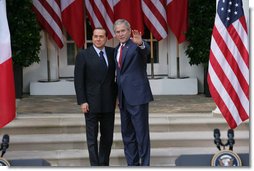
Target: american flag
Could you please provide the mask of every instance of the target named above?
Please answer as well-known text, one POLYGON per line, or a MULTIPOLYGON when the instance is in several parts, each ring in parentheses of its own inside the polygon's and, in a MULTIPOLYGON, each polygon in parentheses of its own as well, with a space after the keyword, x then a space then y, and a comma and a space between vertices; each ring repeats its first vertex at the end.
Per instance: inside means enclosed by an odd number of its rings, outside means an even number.
POLYGON ((229 125, 232 129, 237 127, 241 123, 249 118, 249 62, 248 37, 247 26, 242 5, 242 0, 219 0, 212 36, 211 43, 210 55, 208 73, 208 81, 210 92, 215 102, 229 125))
POLYGON ((144 15, 144 21, 146 25, 153 35, 158 41, 167 37, 168 34, 167 19, 165 7, 166 5, 164 0, 142 0, 142 8, 144 15))
POLYGON ((33 10, 35 13, 37 17, 37 19, 40 23, 41 25, 49 34, 54 40, 60 49, 61 48, 63 47, 63 40, 62 23, 60 5, 60 0, 33 0, 33 10))
POLYGON ((113 1, 111 0, 85 0, 85 4, 87 11, 88 16, 90 21, 93 28, 100 27, 102 27, 106 29, 108 34, 108 38, 110 39, 113 38, 114 34, 113 28, 114 16, 113 1))

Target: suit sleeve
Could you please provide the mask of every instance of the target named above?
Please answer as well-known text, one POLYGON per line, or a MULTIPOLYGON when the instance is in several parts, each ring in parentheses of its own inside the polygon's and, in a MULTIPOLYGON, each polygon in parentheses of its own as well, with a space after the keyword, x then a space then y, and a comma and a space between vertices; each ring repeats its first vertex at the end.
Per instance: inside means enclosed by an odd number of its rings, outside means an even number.
POLYGON ((74 73, 74 83, 76 95, 77 101, 77 102, 80 106, 81 104, 87 102, 86 93, 85 74, 85 53, 86 52, 82 51, 80 52, 79 52, 76 58, 74 73))
POLYGON ((142 50, 139 46, 140 51, 139 49, 140 54, 143 58, 144 63, 146 64, 148 55, 150 54, 150 47, 148 43, 143 40, 145 48, 143 49, 142 50))

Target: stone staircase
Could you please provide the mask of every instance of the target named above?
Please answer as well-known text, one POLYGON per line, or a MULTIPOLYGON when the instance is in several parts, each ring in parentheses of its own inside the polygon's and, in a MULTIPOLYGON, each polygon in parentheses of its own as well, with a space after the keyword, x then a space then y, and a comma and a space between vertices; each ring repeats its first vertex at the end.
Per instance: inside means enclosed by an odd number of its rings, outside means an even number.
MULTIPOLYGON (((10 145, 4 157, 8 160, 21 159, 45 159, 53 166, 89 166, 88 151, 87 151, 84 121, 83 114, 70 113, 68 114, 53 114, 38 113, 34 114, 19 114, 17 118, 4 128, 0 130, 0 135, 9 134, 10 138, 10 145)), ((221 131, 221 139, 226 142, 228 127, 223 117, 215 116, 210 113, 177 113, 173 114, 163 113, 150 113, 150 120, 151 154, 151 166, 175 166, 175 161, 180 155, 189 154, 213 154, 218 151, 213 142, 213 129, 218 127, 221 131)), ((119 113, 116 113, 115 126, 114 141, 111 153, 110 166, 126 166, 120 129, 120 118, 119 113)), ((238 153, 249 153, 250 147, 249 122, 244 122, 235 131, 235 140, 234 151, 238 153)))

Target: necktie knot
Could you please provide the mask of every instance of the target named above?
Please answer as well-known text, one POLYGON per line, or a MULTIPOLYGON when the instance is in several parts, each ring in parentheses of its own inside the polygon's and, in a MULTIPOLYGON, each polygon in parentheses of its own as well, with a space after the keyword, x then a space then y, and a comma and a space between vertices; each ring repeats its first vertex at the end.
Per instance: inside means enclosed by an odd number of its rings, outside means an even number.
POLYGON ((99 52, 100 56, 100 57, 104 57, 103 54, 105 53, 102 51, 99 52))

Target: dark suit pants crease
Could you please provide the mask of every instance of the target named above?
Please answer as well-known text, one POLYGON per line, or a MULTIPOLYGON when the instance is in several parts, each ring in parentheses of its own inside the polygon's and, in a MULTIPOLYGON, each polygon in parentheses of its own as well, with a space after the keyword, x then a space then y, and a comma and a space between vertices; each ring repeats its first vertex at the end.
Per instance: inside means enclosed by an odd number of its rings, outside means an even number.
POLYGON ((128 166, 149 166, 150 164, 150 139, 149 132, 148 113, 148 109, 149 103, 145 104, 134 106, 127 104, 123 96, 122 100, 123 104, 122 108, 120 109, 121 115, 121 127, 122 135, 124 146, 124 151, 128 166))
POLYGON ((115 115, 113 111, 112 113, 86 113, 85 115, 86 127, 87 147, 88 145, 89 157, 91 166, 108 166, 109 164, 109 158, 111 150, 112 143, 113 141, 114 121, 114 119, 115 115), (98 149, 98 143, 97 139, 98 135, 98 129, 100 129, 100 134, 101 134, 100 138, 99 147, 98 149))

